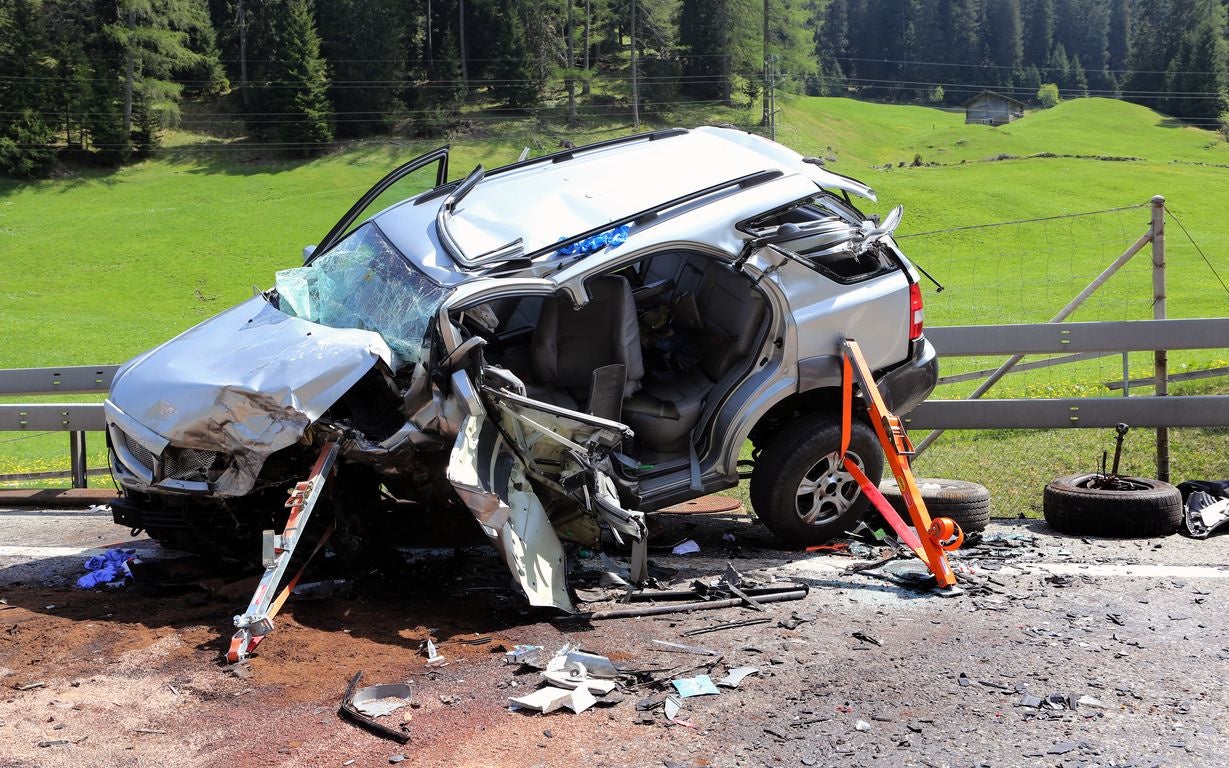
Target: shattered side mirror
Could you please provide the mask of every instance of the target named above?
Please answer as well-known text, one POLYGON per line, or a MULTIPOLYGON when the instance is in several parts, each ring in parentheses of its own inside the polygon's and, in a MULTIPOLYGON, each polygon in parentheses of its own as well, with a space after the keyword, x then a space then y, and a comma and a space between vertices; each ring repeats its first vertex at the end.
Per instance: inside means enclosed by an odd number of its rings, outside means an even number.
POLYGON ((314 253, 316 249, 317 245, 306 245, 302 251, 302 255, 303 263, 306 264, 314 253))

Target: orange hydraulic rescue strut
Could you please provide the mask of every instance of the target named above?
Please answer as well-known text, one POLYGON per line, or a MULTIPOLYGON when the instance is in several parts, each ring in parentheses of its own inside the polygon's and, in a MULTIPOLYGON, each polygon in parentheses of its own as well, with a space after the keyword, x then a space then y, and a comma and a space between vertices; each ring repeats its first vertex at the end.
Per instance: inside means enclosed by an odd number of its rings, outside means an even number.
POLYGON ((963 542, 963 532, 952 519, 944 517, 932 519, 926 509, 910 467, 910 458, 916 452, 900 420, 888 410, 858 344, 852 339, 844 339, 841 346, 843 363, 842 382, 842 431, 840 457, 845 468, 857 481, 861 489, 899 537, 929 569, 934 576, 941 593, 951 595, 962 592, 956 586, 956 577, 946 559, 946 552, 958 548, 963 542), (914 527, 910 529, 858 465, 847 455, 850 441, 853 406, 853 387, 855 379, 862 394, 870 419, 898 484, 914 527))

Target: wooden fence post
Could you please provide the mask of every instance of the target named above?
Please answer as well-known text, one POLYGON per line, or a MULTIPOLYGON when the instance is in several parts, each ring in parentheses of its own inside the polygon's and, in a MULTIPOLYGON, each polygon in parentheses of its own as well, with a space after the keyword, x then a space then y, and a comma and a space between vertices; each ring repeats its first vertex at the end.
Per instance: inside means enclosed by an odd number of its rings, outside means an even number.
MULTIPOLYGON (((1164 241, 1165 213, 1165 198, 1159 195, 1152 198, 1152 215, 1151 219, 1153 275, 1153 317, 1158 320, 1166 318, 1165 246, 1164 241)), ((1170 465, 1169 432, 1168 427, 1157 427, 1156 432, 1156 478, 1166 482, 1170 482, 1170 465)), ((1166 396, 1168 391, 1167 350, 1156 350, 1154 357, 1155 395, 1166 396)))

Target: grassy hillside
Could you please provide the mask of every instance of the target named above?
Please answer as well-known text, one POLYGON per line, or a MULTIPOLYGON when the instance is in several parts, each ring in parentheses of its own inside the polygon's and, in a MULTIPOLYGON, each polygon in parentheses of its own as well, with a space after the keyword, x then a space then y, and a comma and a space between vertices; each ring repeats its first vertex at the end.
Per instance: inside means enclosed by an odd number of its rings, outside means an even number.
MULTIPOLYGON (((1207 131, 1184 127, 1142 107, 1098 98, 1069 102, 998 129, 964 124, 962 114, 921 107, 874 104, 835 98, 798 98, 785 103, 778 138, 801 152, 829 158, 831 167, 875 186, 881 202, 868 208, 883 212, 899 202, 907 207, 900 240, 910 254, 949 287, 941 294, 927 293, 928 321, 933 324, 1045 320, 1146 229, 1147 208, 1100 216, 943 235, 910 236, 933 230, 1133 205, 1163 193, 1222 274, 1229 277, 1229 146, 1207 131), (1098 156, 1132 157, 1138 160, 1098 160, 1098 156)), ((435 146, 436 142, 354 147, 306 162, 268 162, 233 144, 179 134, 164 156, 113 172, 87 171, 34 183, 0 182, 0 324, 0 367, 121 362, 270 284, 274 270, 299 263, 301 247, 316 241, 364 190, 394 165, 435 146)), ((1225 316, 1229 299, 1184 236, 1171 224, 1169 247, 1170 316, 1225 316)), ((526 143, 538 153, 555 149, 559 136, 526 121, 501 126, 503 139, 455 140, 451 174, 513 161, 526 143)), ((1145 255, 1074 319, 1150 317, 1150 282, 1145 255)), ((61 435, 0 444, 0 473, 63 464, 61 435)), ((1010 387, 1048 386, 1055 392, 1097 387, 1115 362, 1050 375, 1041 385, 1006 383, 1010 387)), ((745 110, 676 113, 666 124, 753 123, 755 115, 745 110)), ((600 128, 567 136, 576 143, 610 137, 622 129, 600 128)), ((1210 364, 1215 354, 1184 358, 1190 364, 1210 364)), ((1131 363, 1141 376, 1149 362, 1138 355, 1131 363)))

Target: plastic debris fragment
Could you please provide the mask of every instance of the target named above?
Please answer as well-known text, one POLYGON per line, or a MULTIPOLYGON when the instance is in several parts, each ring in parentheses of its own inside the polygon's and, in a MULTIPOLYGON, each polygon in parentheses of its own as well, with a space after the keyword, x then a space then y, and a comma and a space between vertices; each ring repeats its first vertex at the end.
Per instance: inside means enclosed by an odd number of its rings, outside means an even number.
POLYGON ((678 692, 679 696, 685 698, 702 695, 712 695, 721 693, 708 675, 701 675, 691 678, 678 679, 671 681, 678 692))

